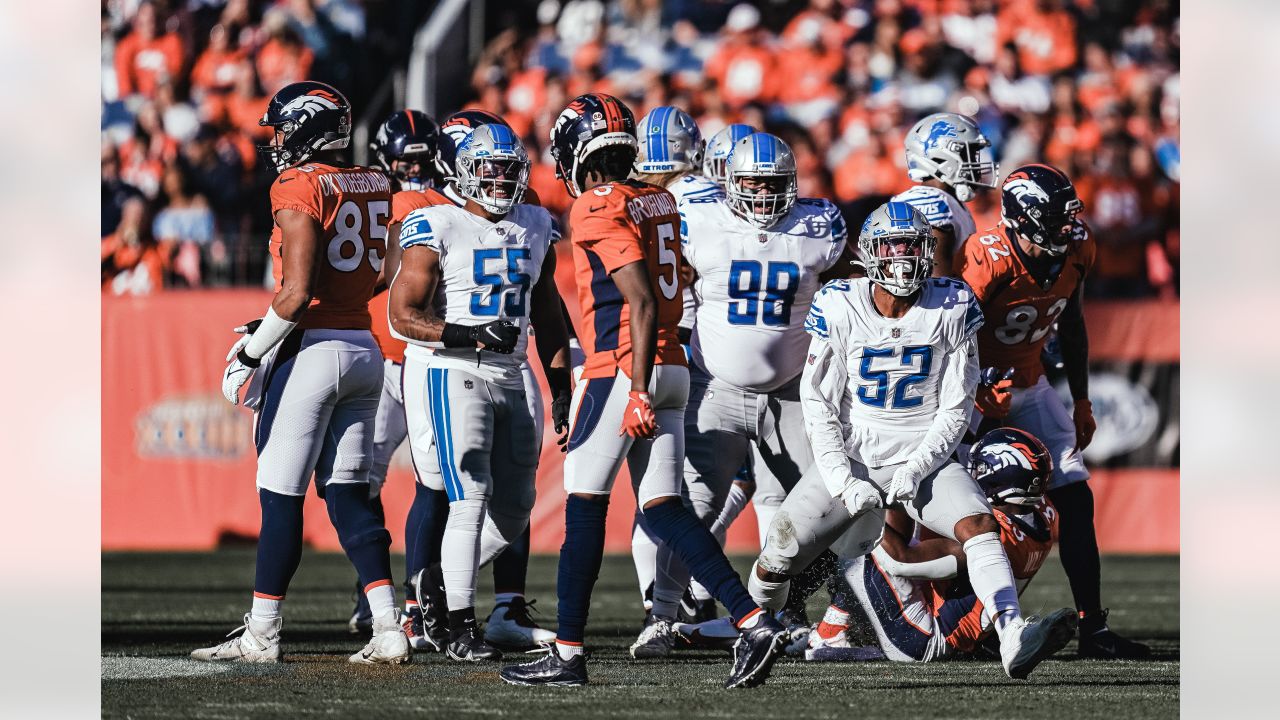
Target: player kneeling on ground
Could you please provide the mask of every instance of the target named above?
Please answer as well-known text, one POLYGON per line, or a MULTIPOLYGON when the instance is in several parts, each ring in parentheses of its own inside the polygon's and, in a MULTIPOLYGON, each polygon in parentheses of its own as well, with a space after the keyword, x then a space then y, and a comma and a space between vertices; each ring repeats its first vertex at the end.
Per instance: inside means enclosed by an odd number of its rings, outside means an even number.
POLYGON ((372 169, 343 165, 336 154, 350 142, 351 110, 345 98, 331 86, 311 81, 290 84, 274 95, 260 124, 274 129, 274 144, 259 148, 281 175, 269 191, 275 224, 270 245, 278 290, 265 317, 239 329, 247 334, 232 347, 223 379, 223 394, 237 404, 241 387, 255 377, 244 403, 255 408, 255 441, 258 457, 257 484, 262 511, 252 608, 239 635, 219 645, 194 651, 192 658, 209 661, 277 662, 280 658, 281 603, 302 555, 303 499, 313 473, 342 546, 355 568, 372 613, 372 640, 349 660, 358 663, 403 663, 410 659, 410 648, 396 609, 389 555, 390 537, 370 503, 369 481, 375 420, 383 381, 382 356, 371 333, 368 306, 381 267, 391 190, 386 176, 372 169))
MULTIPOLYGON (((869 621, 884 657, 894 661, 927 662, 974 651, 993 633, 992 615, 964 580, 966 556, 960 543, 935 536, 912 543, 912 525, 904 512, 891 511, 881 544, 871 554, 845 562, 844 577, 853 594, 835 602, 812 637, 806 657, 812 661, 870 657, 861 648, 850 648, 846 634, 852 614, 860 611, 869 621)), ((993 514, 1000 527, 1000 541, 1008 556, 1019 595, 1024 591, 1048 557, 1057 533, 1057 511, 1044 496, 1053 468, 1052 456, 1042 443, 1029 433, 1011 428, 998 428, 983 435, 970 452, 970 472, 993 508, 993 514)))
POLYGON ((806 568, 820 552, 850 530, 843 544, 850 557, 870 553, 883 533, 884 507, 900 503, 909 516, 933 532, 962 544, 972 587, 994 619, 1006 673, 1023 680, 1043 658, 1061 648, 1074 633, 1075 616, 1067 610, 1044 621, 1023 619, 1012 574, 989 503, 966 470, 951 459, 969 421, 979 374, 975 336, 983 317, 971 290, 961 281, 930 278, 935 236, 923 215, 905 203, 890 202, 874 211, 862 225, 858 249, 868 277, 830 283, 814 298, 806 324, 812 338, 799 392, 818 471, 807 473, 779 510, 770 525, 769 540, 753 568, 750 588, 757 602, 773 610, 785 603, 790 578, 806 568))

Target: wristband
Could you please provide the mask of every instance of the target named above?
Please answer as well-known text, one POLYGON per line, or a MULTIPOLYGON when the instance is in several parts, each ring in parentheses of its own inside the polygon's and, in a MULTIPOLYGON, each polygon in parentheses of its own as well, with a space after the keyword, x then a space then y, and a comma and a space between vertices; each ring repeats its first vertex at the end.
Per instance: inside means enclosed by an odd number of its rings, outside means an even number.
POLYGON ((243 348, 242 353, 250 358, 260 359, 289 335, 297 325, 296 321, 287 321, 279 317, 275 312, 273 307, 269 307, 261 323, 251 336, 249 341, 243 348))
POLYGON ((261 360, 258 358, 254 358, 248 355, 245 349, 241 348, 237 354, 236 359, 243 365, 250 368, 257 368, 260 364, 261 360))
POLYGON ((471 335, 472 328, 464 325, 450 323, 446 323, 441 334, 441 342, 444 347, 449 348, 474 348, 477 344, 471 335))

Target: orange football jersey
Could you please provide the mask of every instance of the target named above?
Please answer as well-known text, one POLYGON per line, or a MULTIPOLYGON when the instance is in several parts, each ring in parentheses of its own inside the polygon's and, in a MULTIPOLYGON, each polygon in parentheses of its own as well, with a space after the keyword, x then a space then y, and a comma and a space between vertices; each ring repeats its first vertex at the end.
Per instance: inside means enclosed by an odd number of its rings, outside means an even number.
MULTIPOLYGON (((385 290, 373 296, 368 305, 372 323, 372 333, 385 358, 403 364, 406 343, 394 337, 390 330, 388 316, 388 305, 389 293, 385 290)), ((409 213, 418 208, 450 203, 447 197, 432 189, 428 188, 421 191, 411 190, 397 192, 392 196, 390 224, 402 222, 409 213)), ((395 278, 389 277, 385 279, 388 284, 395 278)))
POLYGON ((666 189, 633 180, 600 185, 577 198, 571 208, 570 221, 578 295, 582 318, 580 341, 587 355, 583 378, 612 377, 619 367, 630 377, 631 359, 629 308, 610 273, 633 262, 645 262, 657 306, 656 364, 687 365, 676 329, 683 312, 680 275, 681 251, 678 232, 679 219, 675 198, 666 189))
MULTIPOLYGON (((320 265, 313 288, 313 300, 298 325, 304 329, 370 329, 369 303, 381 267, 391 206, 390 188, 386 175, 364 167, 341 167, 312 163, 285 170, 271 186, 270 195, 273 214, 281 209, 300 212, 318 220, 323 229, 315 259, 320 265)), ((273 228, 270 246, 277 292, 282 285, 284 245, 283 234, 278 225, 273 228)))
POLYGON ((978 334, 980 360, 983 367, 1014 368, 1013 386, 1032 387, 1044 372, 1040 357, 1043 345, 1054 323, 1093 266, 1096 255, 1096 246, 1091 233, 1086 231, 1083 239, 1072 243, 1057 277, 1044 286, 1038 283, 1026 268, 1007 228, 1001 223, 985 232, 975 234, 962 245, 956 256, 955 271, 973 290, 981 306, 986 321, 978 334))

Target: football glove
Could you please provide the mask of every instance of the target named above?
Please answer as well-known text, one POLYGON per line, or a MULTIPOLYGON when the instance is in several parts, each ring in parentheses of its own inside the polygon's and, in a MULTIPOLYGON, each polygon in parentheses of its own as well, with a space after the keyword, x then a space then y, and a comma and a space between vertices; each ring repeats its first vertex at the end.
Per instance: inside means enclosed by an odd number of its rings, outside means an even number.
POLYGON ((1077 449, 1083 451, 1091 442, 1097 427, 1092 411, 1091 401, 1087 399, 1076 399, 1074 405, 1073 419, 1076 432, 1077 444, 1077 449))
POLYGON ((844 491, 836 498, 843 503, 850 517, 857 517, 863 513, 881 506, 881 500, 879 491, 872 483, 862 480, 855 479, 845 487, 844 491))
POLYGON ((625 434, 636 439, 649 439, 653 437, 657 429, 656 415, 652 407, 650 397, 647 392, 639 392, 633 390, 628 393, 628 403, 625 409, 619 435, 625 434))
POLYGON ((237 351, 237 356, 232 358, 223 375, 222 384, 222 391, 227 400, 234 405, 240 405, 239 393, 242 386, 247 383, 257 366, 249 366, 242 362, 237 351))
POLYGON ((243 335, 236 342, 229 351, 225 360, 230 363, 249 342, 253 333, 262 323, 262 319, 256 319, 235 328, 232 331, 243 335))
POLYGON ((891 505, 897 503, 907 503, 915 497, 919 483, 924 478, 908 463, 895 471, 889 487, 886 492, 885 505, 891 505))
POLYGON ((568 392, 562 392, 555 397, 551 404, 551 411, 554 431, 559 437, 557 442, 562 452, 567 452, 568 431, 570 426, 569 415, 572 395, 568 392))
POLYGON ((520 327, 504 319, 470 327, 470 338, 477 342, 478 346, 486 350, 502 354, 509 354, 513 353, 521 334, 520 327))

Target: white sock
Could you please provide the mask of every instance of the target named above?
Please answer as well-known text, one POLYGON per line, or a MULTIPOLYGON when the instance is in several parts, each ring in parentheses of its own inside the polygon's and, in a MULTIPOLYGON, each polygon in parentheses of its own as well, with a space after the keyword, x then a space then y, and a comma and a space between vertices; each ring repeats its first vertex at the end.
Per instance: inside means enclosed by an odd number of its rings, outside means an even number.
POLYGON ((780 506, 776 505, 768 504, 756 501, 752 503, 757 516, 760 545, 762 549, 766 545, 769 527, 774 517, 780 506))
POLYGON ((450 503, 449 515, 441 545, 441 566, 448 609, 454 611, 474 607, 476 582, 479 565, 482 530, 485 513, 485 500, 468 498, 450 503))
MULTIPOLYGON (((631 549, 642 599, 649 588, 655 582, 657 557, 657 540, 649 532, 647 522, 639 508, 636 509, 633 529, 631 549)), ((644 599, 645 610, 651 609, 652 604, 650 600, 644 599)))
POLYGON ((850 613, 845 611, 833 604, 828 607, 823 616, 822 622, 832 625, 843 626, 849 626, 851 618, 850 613))
POLYGON ((565 643, 557 640, 555 646, 559 657, 564 660, 569 660, 576 656, 583 654, 584 649, 582 644, 577 644, 565 643))
POLYGON ((281 608, 284 597, 274 598, 262 597, 255 593, 252 600, 252 604, 250 616, 252 620, 264 622, 269 622, 273 621, 281 616, 281 608))
POLYGON ((780 610, 785 603, 789 592, 789 581, 774 582, 761 579, 757 573, 758 564, 754 564, 748 574, 748 581, 747 588, 754 601, 761 607, 771 611, 780 610))
POLYGON ((394 615, 395 605, 395 597, 394 586, 389 580, 384 584, 366 589, 365 593, 369 603, 372 616, 376 619, 380 619, 390 614, 394 615))
POLYGON ((1021 617, 1019 601, 1011 567, 997 533, 989 532, 972 537, 963 544, 971 586, 984 607, 984 621, 993 621, 998 634, 1002 635, 1005 628, 1010 622, 1021 617))

